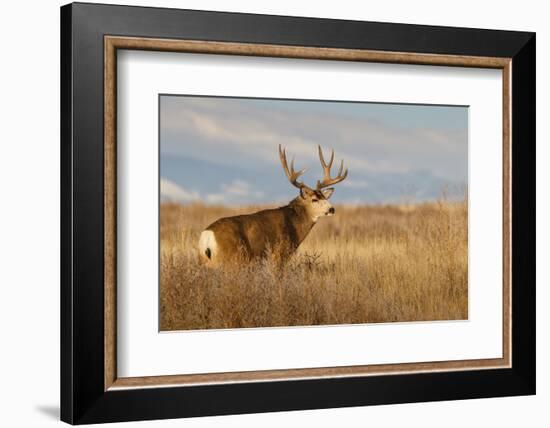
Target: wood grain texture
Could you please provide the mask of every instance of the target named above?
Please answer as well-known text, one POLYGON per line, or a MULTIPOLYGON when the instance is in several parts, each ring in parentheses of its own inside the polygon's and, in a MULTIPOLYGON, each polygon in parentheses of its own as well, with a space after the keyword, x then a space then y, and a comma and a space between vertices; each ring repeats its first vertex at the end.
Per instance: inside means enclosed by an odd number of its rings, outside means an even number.
POLYGON ((180 375, 118 378, 112 385, 110 389, 125 389, 143 387, 165 387, 179 385, 196 385, 268 381, 297 380, 311 378, 333 378, 400 374, 445 371, 459 371, 475 369, 495 369, 507 366, 503 358, 498 359, 485 359, 415 363, 370 365, 293 369, 235 372, 180 375))
POLYGON ((187 40, 180 40, 128 37, 107 36, 105 41, 117 49, 148 50, 193 53, 250 56, 332 60, 343 61, 375 62, 405 64, 437 65, 484 68, 502 68, 510 61, 506 58, 496 57, 486 57, 426 54, 399 52, 389 52, 355 49, 343 49, 316 47, 288 46, 278 45, 222 42, 187 40))
POLYGON ((374 375, 503 368, 511 366, 511 168, 510 152, 511 143, 511 60, 507 58, 389 52, 362 50, 203 41, 105 36, 104 41, 104 160, 105 246, 104 250, 105 266, 104 276, 105 368, 105 390, 150 387, 182 386, 189 385, 341 377, 353 377, 374 375), (503 73, 503 358, 451 361, 294 369, 140 377, 117 378, 116 371, 116 50, 125 49, 195 53, 351 61, 471 67, 502 69, 503 73))
POLYGON ((105 117, 104 130, 104 324, 105 328, 104 343, 104 385, 106 391, 116 379, 116 190, 117 186, 116 149, 116 50, 112 43, 105 43, 104 82, 104 113, 105 117))
POLYGON ((512 290, 512 262, 512 205, 511 201, 512 193, 512 174, 511 157, 512 143, 511 138, 512 94, 511 90, 512 74, 511 60, 504 67, 502 72, 503 90, 503 199, 503 306, 503 357, 508 367, 512 367, 512 304, 511 300, 512 290))

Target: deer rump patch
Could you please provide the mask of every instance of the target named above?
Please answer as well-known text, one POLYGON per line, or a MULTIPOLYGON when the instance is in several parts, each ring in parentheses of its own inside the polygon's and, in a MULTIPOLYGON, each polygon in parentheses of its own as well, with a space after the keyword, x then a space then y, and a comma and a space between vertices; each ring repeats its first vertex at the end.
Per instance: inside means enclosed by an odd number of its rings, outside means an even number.
POLYGON ((201 257, 206 258, 211 261, 217 252, 217 244, 214 232, 210 230, 206 230, 201 233, 199 241, 199 252, 201 257))

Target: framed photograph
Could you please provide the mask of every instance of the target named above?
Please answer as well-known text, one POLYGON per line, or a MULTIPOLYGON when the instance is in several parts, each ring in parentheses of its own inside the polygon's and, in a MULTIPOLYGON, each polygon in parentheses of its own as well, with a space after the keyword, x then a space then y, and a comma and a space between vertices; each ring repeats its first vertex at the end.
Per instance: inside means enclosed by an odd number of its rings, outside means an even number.
POLYGON ((535 394, 535 37, 533 33, 75 3, 61 7, 61 248, 61 419, 75 424, 535 394))

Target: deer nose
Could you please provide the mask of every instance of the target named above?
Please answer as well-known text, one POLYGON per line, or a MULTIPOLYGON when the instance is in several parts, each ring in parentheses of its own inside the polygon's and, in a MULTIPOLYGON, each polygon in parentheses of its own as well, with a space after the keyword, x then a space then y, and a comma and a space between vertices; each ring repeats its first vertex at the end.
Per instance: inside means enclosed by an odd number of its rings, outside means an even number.
POLYGON ((332 207, 327 211, 331 214, 334 214, 335 213, 335 209, 336 208, 332 207))

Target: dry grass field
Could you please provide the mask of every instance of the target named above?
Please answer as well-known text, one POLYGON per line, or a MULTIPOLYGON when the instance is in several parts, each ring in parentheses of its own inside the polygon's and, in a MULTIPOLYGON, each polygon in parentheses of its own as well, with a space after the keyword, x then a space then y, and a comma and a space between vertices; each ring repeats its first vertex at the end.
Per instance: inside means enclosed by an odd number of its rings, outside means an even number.
POLYGON ((213 270, 198 264, 197 244, 200 232, 213 221, 224 216, 253 212, 265 207, 233 208, 218 206, 162 204, 161 208, 160 289, 160 310, 161 330, 285 326, 467 319, 468 304, 467 202, 444 201, 414 205, 360 206, 336 206, 336 215, 319 221, 289 263, 282 269, 269 260, 241 267, 213 270))

